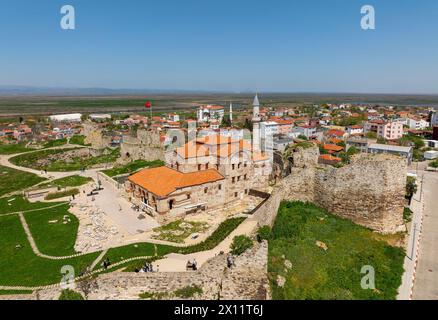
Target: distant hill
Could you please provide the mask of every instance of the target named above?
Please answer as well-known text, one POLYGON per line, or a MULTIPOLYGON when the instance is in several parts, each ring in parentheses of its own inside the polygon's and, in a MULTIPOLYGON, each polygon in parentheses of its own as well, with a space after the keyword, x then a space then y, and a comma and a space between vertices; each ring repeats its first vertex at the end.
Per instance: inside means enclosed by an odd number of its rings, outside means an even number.
POLYGON ((0 86, 0 96, 6 97, 9 96, 98 96, 121 95, 138 95, 155 93, 153 94, 188 94, 192 93, 196 94, 205 92, 206 91, 186 90, 174 90, 152 89, 121 89, 97 88, 78 88, 56 87, 43 87, 21 86, 0 86))

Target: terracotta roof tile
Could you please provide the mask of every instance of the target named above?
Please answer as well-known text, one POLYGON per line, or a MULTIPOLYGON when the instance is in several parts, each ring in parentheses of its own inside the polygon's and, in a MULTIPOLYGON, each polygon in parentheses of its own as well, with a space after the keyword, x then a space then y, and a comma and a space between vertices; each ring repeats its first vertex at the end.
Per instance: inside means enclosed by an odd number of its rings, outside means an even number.
POLYGON ((177 190, 183 188, 223 180, 224 178, 217 170, 211 169, 189 173, 182 173, 173 169, 164 166, 162 167, 141 170, 128 178, 132 182, 137 185, 160 197, 164 197, 177 190))

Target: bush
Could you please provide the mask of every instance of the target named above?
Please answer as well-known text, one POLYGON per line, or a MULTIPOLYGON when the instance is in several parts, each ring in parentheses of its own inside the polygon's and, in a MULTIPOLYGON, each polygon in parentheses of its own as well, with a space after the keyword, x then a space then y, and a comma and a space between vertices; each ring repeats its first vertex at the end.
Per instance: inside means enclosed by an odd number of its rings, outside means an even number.
POLYGON ((188 286, 177 290, 173 293, 178 297, 187 299, 188 298, 194 297, 197 294, 202 294, 203 292, 202 288, 199 287, 195 285, 191 286, 188 286))
POLYGON ((60 296, 59 296, 58 300, 84 300, 83 296, 79 293, 75 291, 68 289, 66 289, 62 291, 60 296))
POLYGON ((79 189, 75 188, 70 190, 58 192, 50 193, 46 195, 45 200, 51 200, 65 197, 80 194, 79 189))
POLYGON ((231 253, 234 255, 240 255, 253 246, 253 244, 252 240, 248 237, 244 235, 242 235, 234 237, 233 242, 231 246, 231 253))
POLYGON ((271 228, 268 226, 264 226, 259 228, 257 236, 257 240, 260 242, 264 240, 269 240, 271 236, 271 228))
POLYGON ((434 168, 438 168, 438 159, 434 161, 429 164, 429 166, 434 168))
POLYGON ((403 218, 406 223, 410 222, 412 219, 412 213, 413 213, 411 209, 406 207, 407 208, 404 208, 403 214, 403 218))
POLYGON ((188 254, 196 252, 210 250, 217 246, 223 240, 234 230, 246 219, 244 218, 231 218, 221 223, 217 229, 203 242, 198 244, 186 247, 180 248, 176 252, 183 254, 188 254))

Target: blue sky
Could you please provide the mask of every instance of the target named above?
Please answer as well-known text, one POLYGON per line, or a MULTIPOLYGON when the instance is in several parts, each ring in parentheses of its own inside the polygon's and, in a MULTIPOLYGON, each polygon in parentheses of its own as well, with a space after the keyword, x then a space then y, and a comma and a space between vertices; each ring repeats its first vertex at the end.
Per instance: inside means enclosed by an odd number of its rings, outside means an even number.
POLYGON ((438 93, 438 1, 434 0, 300 0, 272 0, 268 1, 226 0, 162 0, 158 1, 116 0, 109 1, 97 0, 0 0, 0 85, 22 85, 39 86, 174 89, 242 91, 335 92, 402 93, 438 93), (76 31, 63 31, 59 25, 61 19, 60 8, 66 4, 72 4, 76 10, 76 31), (376 31, 365 31, 360 28, 361 7, 366 4, 374 5, 376 12, 376 31))

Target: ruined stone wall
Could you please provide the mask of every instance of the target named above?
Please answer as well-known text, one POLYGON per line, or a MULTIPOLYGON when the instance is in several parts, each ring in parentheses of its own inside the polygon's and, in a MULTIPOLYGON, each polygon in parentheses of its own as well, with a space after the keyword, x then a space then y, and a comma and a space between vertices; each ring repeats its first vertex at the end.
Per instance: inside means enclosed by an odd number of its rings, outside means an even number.
POLYGON ((362 154, 354 157, 349 165, 337 169, 329 168, 323 171, 318 171, 315 180, 315 202, 320 206, 342 217, 350 219, 356 223, 383 233, 394 233, 403 230, 403 213, 407 166, 407 162, 397 156, 362 154))
POLYGON ((104 140, 104 138, 102 130, 98 129, 96 130, 91 130, 86 136, 85 141, 84 139, 85 144, 91 144, 92 149, 102 149, 107 147, 108 146, 107 141, 104 140))
POLYGON ((125 136, 121 145, 121 162, 127 162, 140 159, 149 161, 158 160, 164 160, 164 149, 160 142, 160 136, 158 132, 143 130, 137 130, 137 137, 125 136))
POLYGON ((294 165, 291 169, 291 174, 278 183, 274 189, 269 200, 264 203, 255 214, 260 225, 273 225, 281 200, 292 201, 306 201, 313 202, 335 214, 382 233, 395 233, 404 230, 403 219, 403 213, 407 166, 406 160, 398 156, 381 154, 382 155, 360 154, 353 157, 350 164, 340 168, 328 166, 307 165, 316 162, 303 160, 313 156, 316 160, 318 154, 313 150, 303 149, 294 156, 294 165))
MULTIPOLYGON (((102 275, 97 278, 98 288, 88 296, 90 300, 103 300, 114 299, 119 300, 138 299, 141 292, 169 294, 185 287, 195 285, 202 288, 203 293, 189 299, 221 300, 233 300, 237 299, 250 300, 265 300, 269 295, 269 287, 267 273, 268 242, 261 243, 255 243, 254 247, 248 250, 240 256, 235 258, 235 267, 228 269, 226 263, 226 255, 219 255, 207 261, 198 271, 190 272, 168 272, 138 273, 116 272, 102 275)), ((44 300, 56 300, 62 291, 58 288, 39 291, 38 298, 44 300)), ((37 292, 30 295, 25 295, 26 299, 32 300, 37 299, 37 292)), ((174 296, 168 296, 163 299, 179 299, 174 296)), ((13 298, 6 296, 0 296, 0 299, 13 298)), ((14 297, 20 300, 20 295, 14 297)))

